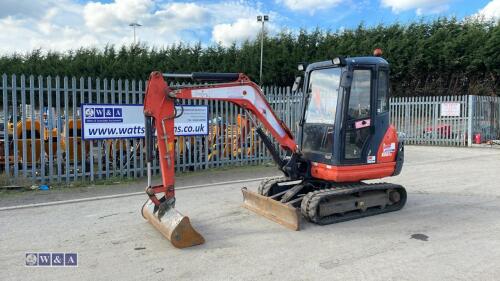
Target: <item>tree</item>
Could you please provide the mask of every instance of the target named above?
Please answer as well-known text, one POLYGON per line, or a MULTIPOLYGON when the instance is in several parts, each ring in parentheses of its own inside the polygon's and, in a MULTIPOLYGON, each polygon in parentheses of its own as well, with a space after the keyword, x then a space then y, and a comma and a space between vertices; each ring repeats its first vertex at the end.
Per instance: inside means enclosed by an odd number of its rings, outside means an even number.
MULTIPOLYGON (((352 29, 332 31, 316 28, 311 31, 302 29, 295 33, 285 29, 273 36, 265 36, 263 79, 267 85, 290 86, 298 72, 296 67, 299 62, 310 62, 327 60, 339 55, 350 56, 371 55, 374 48, 383 48, 385 58, 391 63, 391 82, 392 92, 398 96, 431 95, 457 95, 466 94, 499 95, 500 59, 500 28, 499 23, 470 19, 459 21, 454 18, 439 18, 430 22, 422 20, 404 25, 399 23, 367 27, 363 23, 352 29)), ((256 40, 248 40, 239 45, 234 44, 227 47, 218 44, 202 47, 200 42, 193 45, 179 43, 160 48, 139 44, 117 47, 109 44, 102 49, 84 48, 62 52, 37 49, 25 54, 16 53, 0 57, 0 68, 3 73, 15 74, 113 78, 146 79, 152 70, 171 72, 209 71, 218 72, 243 72, 256 82, 259 78, 260 44, 259 36, 256 40)))

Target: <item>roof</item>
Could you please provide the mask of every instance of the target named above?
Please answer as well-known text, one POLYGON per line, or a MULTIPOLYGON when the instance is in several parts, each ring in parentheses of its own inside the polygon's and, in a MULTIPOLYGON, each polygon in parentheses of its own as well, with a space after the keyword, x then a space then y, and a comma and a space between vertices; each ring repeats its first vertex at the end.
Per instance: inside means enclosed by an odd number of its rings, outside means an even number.
MULTIPOLYGON (((387 61, 383 58, 382 57, 368 56, 365 56, 361 57, 349 57, 345 58, 347 64, 350 65, 354 64, 357 65, 384 65, 388 66, 389 65, 387 61)), ((328 61, 324 61, 312 63, 307 66, 307 71, 309 71, 314 68, 333 66, 332 60, 326 60, 328 61)))
POLYGON ((356 64, 377 64, 388 65, 388 63, 385 59, 381 57, 369 56, 365 56, 363 57, 354 57, 346 58, 346 61, 349 65, 349 63, 356 64))

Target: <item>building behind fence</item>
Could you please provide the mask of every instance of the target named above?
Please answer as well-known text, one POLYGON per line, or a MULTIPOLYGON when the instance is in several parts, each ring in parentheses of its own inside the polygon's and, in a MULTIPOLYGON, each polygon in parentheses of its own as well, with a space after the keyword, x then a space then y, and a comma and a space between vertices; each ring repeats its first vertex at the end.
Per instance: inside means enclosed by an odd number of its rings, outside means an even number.
MULTIPOLYGON (((1 80, 2 106, 0 116, 0 170, 12 179, 26 178, 34 183, 85 181, 92 181, 114 177, 141 177, 145 175, 145 152, 143 139, 97 140, 81 140, 80 105, 84 103, 129 104, 142 104, 144 96, 145 81, 83 78, 18 76, 2 75, 1 80)), ((404 136, 408 144, 459 146, 471 145, 478 134, 483 139, 500 139, 500 97, 450 96, 437 97, 391 98, 391 121, 404 136), (452 114, 443 114, 447 107, 454 109, 452 114)), ((258 164, 271 161, 271 157, 258 137, 252 123, 248 121, 242 109, 228 102, 220 101, 204 101, 188 100, 183 104, 209 105, 209 120, 210 132, 208 136, 176 137, 176 170, 181 171, 205 169, 230 165, 258 164)), ((302 93, 291 92, 290 88, 266 87, 262 90, 276 113, 295 134, 301 113, 302 93)), ((153 164, 153 174, 159 173, 159 166, 156 160, 153 164)))

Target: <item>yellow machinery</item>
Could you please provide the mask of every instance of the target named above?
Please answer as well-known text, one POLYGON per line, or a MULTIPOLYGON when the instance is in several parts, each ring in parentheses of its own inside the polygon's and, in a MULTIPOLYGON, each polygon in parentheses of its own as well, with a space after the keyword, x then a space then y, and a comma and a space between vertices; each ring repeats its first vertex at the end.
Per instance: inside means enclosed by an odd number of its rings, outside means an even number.
POLYGON ((89 151, 89 143, 84 143, 82 139, 82 135, 81 120, 79 119, 75 121, 74 119, 68 119, 68 132, 66 132, 66 125, 61 134, 61 140, 62 138, 61 147, 65 152, 68 145, 69 155, 66 155, 66 161, 75 161, 74 157, 75 155, 75 148, 77 157, 76 161, 84 161, 84 158, 82 156, 82 145, 86 146, 85 147, 85 151, 89 151), (76 126, 76 135, 74 135, 74 129, 76 126), (68 143, 66 143, 66 137, 68 134, 68 143), (76 142, 76 147, 75 145, 76 142))
POLYGON ((29 164, 33 164, 34 159, 35 163, 39 161, 41 156, 41 148, 42 144, 45 140, 45 138, 41 132, 41 126, 39 120, 35 120, 31 119, 26 119, 26 140, 27 158, 23 160, 23 144, 22 125, 22 121, 17 122, 17 143, 18 153, 21 163, 25 161, 29 164), (35 141, 33 146, 32 139, 32 125, 34 125, 34 135, 35 141), (35 158, 32 158, 32 153, 33 149, 35 158))
POLYGON ((209 136, 209 146, 211 150, 208 156, 208 160, 224 158, 237 158, 244 154, 248 157, 254 154, 257 146, 260 144, 259 140, 255 137, 256 133, 254 128, 249 129, 250 123, 248 119, 240 114, 237 115, 237 124, 233 126, 233 124, 221 126, 217 124, 211 124, 209 136), (217 138, 223 138, 222 142, 219 146, 217 142, 217 138))
MULTIPOLYGON (((40 120, 28 118, 25 120, 26 140, 23 139, 23 125, 22 121, 18 121, 16 125, 16 138, 18 161, 21 163, 25 162, 29 164, 33 164, 39 162, 42 156, 42 145, 44 150, 44 155, 47 155, 51 144, 52 147, 53 155, 57 155, 58 136, 58 132, 57 128, 50 130, 48 128, 44 127, 42 132, 40 120), (26 159, 23 159, 24 151, 23 141, 26 143, 26 159), (34 142, 32 136, 32 128, 34 128, 34 142), (49 143, 49 138, 52 138, 52 144, 49 143), (34 150, 34 159, 32 154, 34 150)), ((81 148, 84 143, 81 136, 81 120, 76 120, 70 119, 68 122, 69 132, 66 132, 64 125, 60 137, 59 135, 60 144, 60 148, 63 153, 65 153, 67 144, 69 147, 69 155, 66 156, 66 160, 74 161, 75 140, 76 142, 76 147, 77 161, 82 161, 84 160, 81 153, 81 148), (73 129, 76 125, 77 129, 76 136, 73 136, 73 129), (68 142, 66 142, 66 134, 69 134, 68 142)), ((12 142, 14 131, 14 124, 9 122, 7 132, 9 134, 9 138, 12 142)), ((9 148, 9 162, 13 164, 14 147, 11 141, 9 148)), ((0 156, 0 163, 5 164, 5 156, 0 156)), ((4 151, 3 138, 0 147, 1 151, 4 151)), ((87 142, 85 145, 87 152, 89 149, 89 145, 87 142)))

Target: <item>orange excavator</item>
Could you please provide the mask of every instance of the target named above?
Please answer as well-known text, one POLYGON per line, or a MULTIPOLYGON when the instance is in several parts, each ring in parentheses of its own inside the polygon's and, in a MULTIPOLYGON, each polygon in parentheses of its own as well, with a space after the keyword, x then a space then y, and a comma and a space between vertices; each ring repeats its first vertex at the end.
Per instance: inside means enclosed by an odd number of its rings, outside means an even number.
POLYGON ((149 198, 142 208, 143 217, 158 229, 175 247, 182 248, 204 243, 204 239, 191 225, 188 217, 175 210, 174 143, 174 119, 182 115, 182 110, 176 110, 177 101, 182 99, 215 100, 229 101, 242 108, 255 126, 258 134, 284 176, 262 181, 256 193, 243 188, 243 206, 290 229, 299 230, 302 216, 310 222, 325 225, 398 210, 404 206, 407 194, 403 186, 389 183, 366 183, 362 181, 393 176, 400 174, 404 160, 404 146, 395 129, 389 122, 389 63, 379 56, 340 58, 298 66, 304 75, 295 78, 294 91, 303 84, 302 114, 298 125, 299 130, 295 138, 285 124, 276 116, 259 87, 243 73, 207 73, 173 74, 154 72, 150 75, 145 97, 144 106, 148 168, 148 185, 145 191, 149 198), (154 131, 156 131, 161 171, 162 185, 151 186, 151 167, 154 131), (198 86, 169 86, 165 79, 191 79, 205 84, 198 86), (280 157, 279 148, 286 151, 285 157, 280 157))

